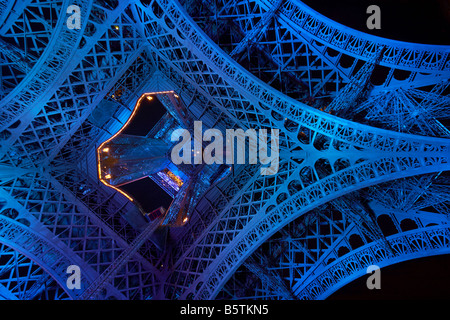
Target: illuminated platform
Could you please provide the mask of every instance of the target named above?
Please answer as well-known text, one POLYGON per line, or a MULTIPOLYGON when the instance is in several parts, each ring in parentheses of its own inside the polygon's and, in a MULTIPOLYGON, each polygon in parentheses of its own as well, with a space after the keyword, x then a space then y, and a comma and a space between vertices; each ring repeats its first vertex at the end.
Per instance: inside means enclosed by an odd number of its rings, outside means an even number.
MULTIPOLYGON (((146 93, 140 97, 129 119, 119 131, 100 145, 97 150, 99 180, 107 186, 115 189, 137 205, 143 215, 147 215, 156 208, 144 208, 143 203, 146 195, 141 193, 139 197, 133 195, 131 191, 131 185, 139 180, 150 178, 161 188, 174 199, 167 210, 163 225, 181 226, 188 222, 190 214, 200 196, 213 184, 225 178, 230 172, 228 165, 208 165, 180 164, 176 165, 171 161, 170 153, 174 143, 171 139, 172 134, 175 130, 192 124, 178 95, 172 91, 164 91, 162 92, 146 93), (163 103, 168 111, 150 130, 146 129, 141 130, 145 135, 128 134, 128 132, 136 133, 140 131, 133 126, 139 126, 135 123, 140 114, 141 108, 151 108, 157 103, 163 103), (142 106, 144 101, 146 105, 142 106)), ((145 123, 145 119, 139 119, 140 121, 145 123)))

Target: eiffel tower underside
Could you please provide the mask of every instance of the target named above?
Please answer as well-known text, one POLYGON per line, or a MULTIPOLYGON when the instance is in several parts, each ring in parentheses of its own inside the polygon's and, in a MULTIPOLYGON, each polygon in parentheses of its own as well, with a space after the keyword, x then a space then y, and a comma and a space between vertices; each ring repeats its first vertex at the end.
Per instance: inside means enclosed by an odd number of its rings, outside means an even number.
POLYGON ((380 38, 347 28, 330 20, 296 0, 114 0, 42 0, 4 1, 0 1, 0 299, 77 299, 89 297, 100 299, 323 299, 365 273, 368 265, 386 266, 418 258, 450 253, 450 154, 449 109, 450 47, 409 43, 380 38), (126 197, 98 181, 96 148, 124 126, 141 94, 166 90, 177 92, 192 118, 214 128, 278 128, 280 132, 280 165, 277 175, 261 175, 257 165, 236 165, 232 174, 200 196, 186 226, 169 228, 162 246, 153 236, 156 226, 143 219, 135 205, 126 197), (81 268, 81 289, 68 289, 66 270, 72 264, 81 268), (70 4, 81 7, 81 29, 69 29, 66 23, 70 4))

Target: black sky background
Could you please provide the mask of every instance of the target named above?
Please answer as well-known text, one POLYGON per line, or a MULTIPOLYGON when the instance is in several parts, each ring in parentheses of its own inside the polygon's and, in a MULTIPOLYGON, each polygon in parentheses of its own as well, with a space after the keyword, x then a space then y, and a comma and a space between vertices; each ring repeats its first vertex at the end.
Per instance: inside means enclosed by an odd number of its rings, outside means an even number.
POLYGON ((327 300, 429 300, 435 300, 450 299, 450 255, 441 255, 417 259, 394 264, 380 269, 380 277, 381 289, 367 289, 366 282, 370 274, 363 276, 340 289, 330 296, 327 300))
MULTIPOLYGON (((347 26, 373 35, 402 41, 431 44, 448 45, 450 32, 450 2, 445 0, 400 0, 396 1, 380 0, 369 1, 363 0, 303 0, 307 5, 331 19, 347 26), (366 26, 366 21, 369 15, 365 9, 372 4, 378 5, 381 10, 381 30, 369 30, 366 26)), ((450 299, 450 255, 431 257, 397 264, 381 269, 381 290, 369 290, 366 286, 366 280, 369 275, 361 277, 338 291, 331 296, 329 300, 352 299, 450 299)), ((128 186, 127 191, 133 193, 140 198, 147 209, 156 208, 163 204, 167 207, 171 199, 150 179, 144 179, 137 182, 134 187, 128 186)), ((144 135, 159 119, 166 110, 160 105, 144 102, 139 115, 126 132, 132 134, 144 135)))
MULTIPOLYGON (((395 1, 383 0, 302 0, 307 5, 329 18, 351 28, 380 37, 409 42, 429 44, 450 45, 450 0, 399 0, 395 1), (366 12, 367 7, 373 4, 379 6, 381 11, 381 30, 369 30, 366 26, 366 21, 369 16, 366 12)), ((442 255, 413 260, 392 265, 381 269, 381 290, 369 290, 366 285, 369 274, 360 278, 345 286, 330 296, 329 300, 407 300, 450 299, 450 255, 442 255)))
MULTIPOLYGON (((147 177, 121 186, 120 189, 124 191, 139 203, 144 211, 148 213, 161 206, 167 209, 172 201, 172 198, 150 178, 147 177)), ((150 101, 144 98, 141 101, 139 108, 127 127, 122 132, 122 134, 141 136, 146 136, 148 133, 157 123, 166 112, 165 108, 157 98, 155 98, 150 101)))
POLYGON ((409 42, 429 44, 450 45, 450 0, 334 0, 301 0, 315 10, 331 19, 349 27, 363 32, 382 37, 397 40, 409 42), (371 15, 366 13, 366 10, 369 5, 379 5, 381 13, 381 29, 369 30, 366 25, 367 18, 371 15))

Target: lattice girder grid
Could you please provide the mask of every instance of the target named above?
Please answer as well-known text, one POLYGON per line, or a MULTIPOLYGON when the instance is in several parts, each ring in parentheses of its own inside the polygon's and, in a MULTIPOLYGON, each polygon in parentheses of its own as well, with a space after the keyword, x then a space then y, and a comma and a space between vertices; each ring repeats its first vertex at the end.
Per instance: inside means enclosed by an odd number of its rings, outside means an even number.
MULTIPOLYGON (((362 133, 361 129, 357 129, 346 127, 349 123, 342 120, 337 121, 328 116, 320 114, 315 115, 309 114, 310 109, 306 113, 303 107, 302 112, 293 108, 286 109, 290 105, 283 101, 272 99, 270 105, 274 108, 279 107, 277 111, 281 111, 283 115, 284 115, 303 125, 309 126, 315 130, 319 131, 322 135, 327 135, 338 140, 349 142, 356 145, 357 148, 365 147, 365 148, 382 150, 385 152, 400 152, 400 155, 404 150, 408 153, 417 148, 418 144, 411 141, 407 142, 410 138, 405 139, 401 138, 398 141, 399 135, 395 138, 393 137, 391 132, 384 132, 379 135, 366 135, 362 133), (350 138, 355 133, 363 139, 357 138, 358 139, 350 138), (395 139, 400 143, 394 143, 395 139), (318 126, 319 122, 323 126, 318 126), (333 130, 337 128, 341 128, 338 130, 333 130), (336 123, 340 121, 340 125, 336 123), (369 140, 373 140, 370 143, 369 140), (303 112, 304 118, 302 115, 303 112)), ((186 31, 185 37, 190 38, 194 43, 194 48, 200 48, 201 53, 199 53, 203 62, 210 58, 211 63, 209 67, 213 65, 217 66, 226 75, 232 77, 235 82, 233 82, 234 88, 238 87, 240 85, 246 89, 247 97, 250 95, 249 92, 254 94, 252 103, 256 99, 254 97, 255 95, 260 99, 259 104, 261 106, 261 99, 264 103, 264 99, 271 95, 267 93, 269 90, 265 91, 265 96, 261 98, 261 95, 258 95, 256 90, 259 86, 247 76, 242 77, 242 72, 237 72, 236 67, 230 65, 230 63, 220 56, 219 50, 211 50, 208 48, 209 44, 206 44, 204 39, 202 39, 193 33, 194 27, 187 28, 188 23, 180 13, 175 11, 177 10, 173 4, 159 2, 159 4, 164 7, 166 14, 170 13, 171 23, 177 25, 182 30, 186 31)), ((366 163, 355 167, 356 171, 353 171, 349 169, 342 170, 341 175, 344 180, 340 180, 349 186, 352 184, 351 181, 356 176, 359 183, 363 186, 362 180, 368 181, 379 175, 391 174, 396 173, 392 178, 396 176, 401 177, 405 173, 400 173, 399 169, 402 167, 406 169, 408 167, 412 168, 422 161, 415 157, 411 158, 403 158, 391 159, 386 162, 387 158, 375 161, 371 164, 366 163), (368 180, 365 179, 371 176, 373 177, 368 180), (362 170, 358 174, 358 170, 362 170), (398 167, 395 170, 394 167, 398 167)), ((330 179, 328 179, 331 184, 327 184, 313 192, 311 187, 311 192, 308 197, 311 198, 317 198, 322 192, 329 193, 333 190, 334 191, 341 188, 343 185, 338 186, 335 180, 332 184, 330 179)), ((181 45, 175 45, 174 38, 178 38, 172 31, 172 37, 166 35, 165 45, 165 49, 167 52, 167 45, 171 45, 179 49, 181 45)), ((431 170, 436 171, 440 171, 440 168, 445 169, 447 160, 443 153, 440 153, 443 157, 436 162, 437 166, 431 170)), ((198 76, 194 79, 201 87, 203 85, 210 86, 210 82, 205 81, 205 77, 201 78, 198 76)), ((170 57, 170 61, 176 63, 176 58, 182 59, 184 58, 178 54, 180 53, 172 52, 167 55, 170 57)), ((436 150, 440 149, 439 153, 447 148, 445 141, 439 141, 444 144, 437 148, 436 150)), ((148 18, 142 18, 143 22, 145 23, 150 20, 154 21, 159 19, 153 15, 152 19, 147 20, 148 18)), ((149 38, 154 45, 158 48, 159 43, 153 41, 156 38, 149 38)), ((159 27, 152 26, 153 30, 161 31, 159 27)), ((186 270, 186 266, 180 263, 181 269, 186 270)), ((213 81, 216 85, 214 89, 218 91, 217 86, 218 81, 213 81)), ((187 42, 182 36, 180 42, 187 42)), ((209 284, 212 289, 217 283, 213 284, 209 284)), ((226 270, 227 266, 223 264, 224 268, 222 271, 226 270)), ((209 93, 214 93, 214 91, 210 88, 209 93)), ((196 297, 207 297, 199 294, 196 297)), ((218 276, 214 279, 221 279, 221 276, 218 276)), ((189 74, 189 70, 186 70, 185 74, 189 74)), ((194 290, 195 286, 191 286, 192 290, 194 290)), ((166 30, 172 29, 168 26, 166 30)), ((242 96, 246 94, 241 91, 242 96)), ((160 26, 164 23, 160 21, 160 26)), ((221 91, 222 94, 227 91, 221 91)), ((415 136, 413 140, 418 139, 415 136)), ((296 201, 300 198, 298 195, 296 201)), ((202 283, 201 281, 197 281, 197 283, 202 283)), ((205 294, 210 294, 213 292, 209 292, 205 294)), ((199 68, 200 71, 205 69, 199 68)), ((165 21, 167 21, 167 17, 165 17, 165 21)), ((233 256, 233 258, 237 256, 237 254, 233 256)), ((209 273, 206 277, 210 277, 209 273)), ((266 110, 269 109, 266 105, 266 110)), ((217 258, 214 263, 217 263, 217 258)), ((190 53, 192 55, 192 49, 190 53)), ((227 80, 230 81, 229 77, 227 80)), ((255 105, 256 103, 251 104, 255 105)))

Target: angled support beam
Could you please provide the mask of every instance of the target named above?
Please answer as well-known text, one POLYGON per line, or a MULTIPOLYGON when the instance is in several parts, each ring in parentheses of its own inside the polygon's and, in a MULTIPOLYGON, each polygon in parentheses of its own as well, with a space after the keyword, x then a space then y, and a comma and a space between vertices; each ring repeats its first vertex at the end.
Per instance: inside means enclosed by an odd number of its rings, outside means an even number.
POLYGON ((25 73, 29 72, 32 67, 32 65, 23 53, 23 52, 13 45, 5 42, 4 40, 0 38, 0 53, 1 53, 6 56, 13 65, 20 70, 25 73))
POLYGON ((161 223, 161 217, 151 222, 133 241, 129 246, 129 247, 122 252, 117 259, 113 261, 103 273, 80 295, 78 299, 84 300, 91 299, 95 299, 100 292, 113 278, 128 261, 130 257, 134 255, 160 225, 161 223))
MULTIPOLYGON (((264 266, 259 263, 254 259, 251 256, 244 264, 245 267, 259 278, 260 278, 262 282, 268 284, 270 288, 278 293, 282 297, 287 300, 297 300, 297 297, 293 293, 286 285, 283 281, 278 274, 273 273, 264 266)), ((267 261, 267 258, 260 256, 261 261, 267 261)))
POLYGON ((384 50, 382 46, 371 60, 366 62, 351 79, 349 83, 341 90, 333 100, 325 109, 326 112, 334 112, 339 114, 344 112, 348 113, 352 113, 353 109, 361 100, 368 96, 368 91, 371 88, 370 79, 374 70, 376 65, 380 62, 384 50))
POLYGON ((248 47, 252 46, 253 43, 258 41, 260 37, 262 32, 268 25, 280 7, 284 0, 278 0, 271 8, 268 12, 266 12, 259 22, 255 25, 251 31, 247 33, 241 41, 233 50, 230 54, 231 58, 238 60, 238 56, 248 47))

